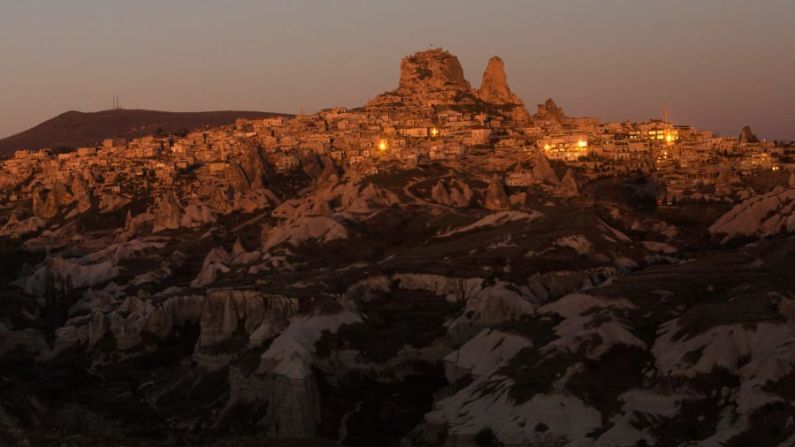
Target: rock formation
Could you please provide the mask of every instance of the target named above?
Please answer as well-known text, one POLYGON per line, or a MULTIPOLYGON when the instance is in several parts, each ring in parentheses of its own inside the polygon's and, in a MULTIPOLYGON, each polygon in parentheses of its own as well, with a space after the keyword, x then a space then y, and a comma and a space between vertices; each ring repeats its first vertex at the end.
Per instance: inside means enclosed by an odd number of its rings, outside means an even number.
POLYGON ((288 325, 289 321, 298 311, 298 299, 276 295, 268 295, 252 290, 215 289, 208 292, 201 315, 200 322, 201 333, 196 348, 202 348, 215 345, 232 337, 239 328, 249 337, 249 346, 256 346, 280 332, 288 325))
POLYGON ((539 181, 546 182, 555 185, 559 184, 560 182, 558 177, 545 155, 541 151, 536 151, 532 157, 533 165, 533 178, 539 181))
POLYGON ((795 189, 779 187, 766 194, 755 196, 742 202, 718 219, 709 229, 711 234, 724 236, 724 242, 733 238, 754 236, 765 237, 787 232, 795 232, 795 189))
POLYGON ((498 56, 494 56, 489 61, 486 69, 484 72, 480 88, 478 90, 478 97, 485 102, 496 104, 523 105, 523 102, 510 89, 508 85, 503 61, 498 56))
POLYGON ((73 178, 71 186, 71 189, 73 200, 77 202, 77 211, 81 213, 87 211, 93 207, 94 202, 90 187, 87 182, 83 177, 78 175, 73 178))
POLYGON ((494 56, 489 61, 486 69, 484 72, 481 85, 477 92, 478 97, 484 102, 501 105, 509 105, 514 106, 512 109, 512 119, 516 121, 527 121, 530 117, 521 99, 511 91, 508 85, 503 61, 498 56, 494 56))
POLYGON ((715 182, 715 188, 717 193, 724 194, 730 193, 732 186, 738 185, 741 181, 739 175, 730 167, 720 168, 719 174, 715 182))
POLYGON ((504 188, 502 180, 496 173, 492 178, 486 190, 483 207, 492 210, 501 210, 510 208, 510 201, 504 188))
POLYGON ((266 178, 271 174, 271 170, 262 152, 259 148, 253 147, 246 151, 241 161, 240 167, 245 174, 246 179, 247 179, 250 186, 256 188, 264 187, 266 182, 266 178))
POLYGON ((154 214, 153 232, 156 232, 168 229, 176 229, 180 227, 180 220, 182 212, 182 208, 177 198, 173 192, 169 192, 159 198, 155 207, 154 214))
POLYGON ((449 205, 451 202, 450 198, 450 194, 448 190, 443 181, 440 180, 437 184, 432 187, 431 197, 433 201, 445 205, 449 205))
POLYGON ((440 48, 419 52, 403 58, 400 65, 400 79, 398 89, 382 94, 370 101, 368 105, 373 106, 386 105, 398 103, 405 105, 428 105, 472 102, 475 98, 474 93, 469 83, 464 77, 463 70, 458 59, 448 52, 440 48))
POLYGON ((574 197, 579 196, 579 190, 578 186, 573 170, 569 169, 562 179, 560 184, 557 190, 557 194, 563 197, 574 197))
POLYGON ((566 118, 564 111, 550 98, 545 101, 544 104, 538 104, 536 113, 533 117, 534 119, 550 121, 556 122, 560 122, 566 118))
POLYGON ((35 216, 44 219, 48 219, 51 217, 49 211, 45 210, 46 196, 44 192, 40 190, 35 190, 32 194, 32 211, 35 216))
POLYGON ((439 48, 416 53, 402 59, 400 67, 400 78, 398 91, 413 92, 428 92, 452 89, 459 90, 468 90, 472 88, 469 83, 464 77, 463 70, 458 58, 446 51, 439 48))
POLYGON ((747 144, 759 143, 759 140, 755 134, 751 130, 750 126, 744 126, 741 131, 739 138, 740 143, 747 144))

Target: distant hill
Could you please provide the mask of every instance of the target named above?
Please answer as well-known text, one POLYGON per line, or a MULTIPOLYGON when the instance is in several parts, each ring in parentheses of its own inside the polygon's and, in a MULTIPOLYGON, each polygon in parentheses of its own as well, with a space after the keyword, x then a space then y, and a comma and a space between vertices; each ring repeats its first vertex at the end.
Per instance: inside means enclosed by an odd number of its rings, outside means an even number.
POLYGON ((220 126, 234 123, 237 118, 253 119, 289 115, 276 113, 244 111, 174 112, 118 109, 87 113, 72 111, 66 112, 25 131, 0 140, 0 155, 8 155, 19 149, 59 148, 64 147, 73 148, 91 145, 101 142, 105 138, 116 137, 135 138, 148 135, 176 133, 198 129, 208 126, 220 126))

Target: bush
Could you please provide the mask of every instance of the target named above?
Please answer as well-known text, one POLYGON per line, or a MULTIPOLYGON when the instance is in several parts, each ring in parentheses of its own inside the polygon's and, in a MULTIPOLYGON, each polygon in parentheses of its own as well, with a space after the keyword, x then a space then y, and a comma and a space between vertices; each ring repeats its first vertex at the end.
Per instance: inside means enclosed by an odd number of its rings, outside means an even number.
POLYGON ((476 444, 480 447, 496 447, 500 445, 495 433, 491 427, 484 427, 476 434, 474 439, 476 444))

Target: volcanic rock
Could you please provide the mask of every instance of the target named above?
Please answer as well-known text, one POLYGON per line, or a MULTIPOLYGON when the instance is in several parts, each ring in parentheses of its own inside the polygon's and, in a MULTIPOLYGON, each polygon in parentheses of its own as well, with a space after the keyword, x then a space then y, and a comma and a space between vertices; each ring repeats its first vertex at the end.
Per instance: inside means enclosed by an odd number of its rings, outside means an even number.
POLYGON ((508 85, 503 61, 498 56, 494 56, 489 61, 486 69, 484 72, 480 88, 478 90, 478 97, 483 101, 495 104, 500 104, 523 105, 523 102, 510 89, 508 85))
POLYGON ((560 122, 566 118, 566 116, 562 109, 550 98, 545 101, 544 104, 537 104, 537 113, 533 117, 534 119, 558 122, 560 122))
POLYGON ((748 144, 757 143, 760 141, 754 134, 749 125, 742 128, 739 138, 740 143, 748 144))
POLYGON ((563 178, 557 190, 558 195, 565 197, 575 197, 579 195, 579 190, 577 182, 573 172, 570 168, 563 178))
POLYGON ((510 208, 510 201, 504 188, 503 183, 499 176, 495 174, 492 178, 491 181, 486 190, 484 201, 484 207, 491 210, 501 210, 510 208))
POLYGON ((445 50, 438 48, 416 53, 402 59, 400 67, 400 79, 398 89, 382 94, 370 101, 367 105, 374 106, 398 103, 417 105, 426 105, 460 103, 474 100, 474 93, 469 83, 464 77, 462 66, 457 58, 445 50))
POLYGON ((245 174, 246 178, 251 186, 255 188, 263 187, 265 184, 265 179, 271 174, 271 170, 266 161, 264 156, 259 148, 254 147, 247 150, 241 161, 241 168, 245 174))
POLYGON ((511 91, 508 85, 503 62, 498 56, 494 56, 489 61, 483 76, 480 89, 477 92, 479 98, 484 102, 501 105, 512 105, 511 116, 514 121, 526 121, 531 118, 520 98, 511 91))
POLYGON ((181 206, 177 198, 173 192, 168 192, 159 198, 155 207, 154 216, 155 216, 153 232, 156 232, 168 229, 176 229, 180 227, 181 210, 181 206))
POLYGON ((795 189, 778 187, 766 194, 755 196, 742 202, 718 219, 709 229, 711 234, 724 236, 724 242, 736 237, 760 236, 764 237, 789 232, 795 232, 795 189))
POLYGON ((416 53, 402 59, 400 67, 400 78, 398 90, 407 91, 431 91, 449 89, 469 90, 471 86, 464 76, 462 67, 458 59, 447 51, 439 48, 416 53))
POLYGON ((443 205, 449 205, 451 202, 450 198, 450 194, 447 188, 443 182, 439 181, 432 189, 431 196, 432 200, 443 205))
POLYGON ((545 155, 542 152, 538 151, 532 156, 533 166, 533 178, 555 185, 559 184, 560 182, 554 170, 545 155))

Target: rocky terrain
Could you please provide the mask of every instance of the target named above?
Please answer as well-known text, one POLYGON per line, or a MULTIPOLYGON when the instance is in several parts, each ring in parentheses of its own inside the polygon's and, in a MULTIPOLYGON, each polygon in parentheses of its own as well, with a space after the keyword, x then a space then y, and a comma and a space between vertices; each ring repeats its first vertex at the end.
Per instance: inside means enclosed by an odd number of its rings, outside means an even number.
POLYGON ((522 100, 511 91, 508 85, 503 61, 496 56, 490 59, 484 72, 480 88, 474 90, 464 76, 463 68, 456 57, 443 49, 434 49, 416 53, 402 59, 400 66, 400 81, 397 89, 381 94, 368 103, 368 107, 409 106, 454 106, 459 108, 499 110, 518 122, 526 121, 530 118, 522 100))
MULTIPOLYGON (((278 172, 254 146, 231 165, 227 190, 209 189, 187 171, 171 186, 101 196, 77 176, 27 200, 2 205, 0 216, 0 445, 61 446, 163 446, 168 445, 381 446, 792 446, 795 436, 795 185, 756 191, 736 203, 645 207, 656 194, 654 181, 627 176, 589 181, 562 163, 511 148, 479 146, 457 158, 405 166, 385 161, 376 174, 345 169, 326 158, 306 158, 298 171, 278 172), (507 186, 501 176, 523 165, 533 178, 527 186, 507 186)), ((367 108, 377 110, 399 97, 407 108, 428 101, 454 101, 455 107, 476 104, 511 112, 525 106, 508 88, 501 60, 492 58, 479 90, 472 89, 448 53, 433 49, 403 60, 399 89, 373 99, 367 108)), ((550 100, 537 113, 566 118, 550 100)), ((36 176, 15 187, 32 189, 36 176)))
POLYGON ((273 113, 238 111, 186 112, 164 112, 160 111, 116 109, 90 113, 72 111, 64 113, 27 130, 0 140, 0 156, 13 154, 14 150, 47 148, 56 149, 60 148, 71 149, 100 143, 103 139, 116 137, 131 138, 160 134, 165 135, 199 129, 209 126, 219 126, 234 123, 238 118, 250 119, 281 115, 273 113))

